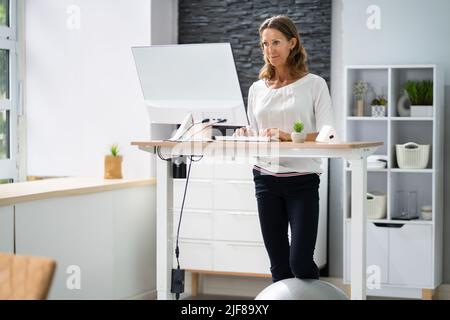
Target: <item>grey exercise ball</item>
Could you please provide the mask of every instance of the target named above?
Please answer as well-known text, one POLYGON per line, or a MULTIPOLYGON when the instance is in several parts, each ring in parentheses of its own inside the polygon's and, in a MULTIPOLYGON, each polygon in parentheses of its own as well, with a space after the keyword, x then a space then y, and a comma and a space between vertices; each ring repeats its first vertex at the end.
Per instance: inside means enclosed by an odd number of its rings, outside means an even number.
POLYGON ((291 278, 273 283, 258 294, 255 300, 348 300, 347 295, 342 290, 331 284, 320 280, 291 278))

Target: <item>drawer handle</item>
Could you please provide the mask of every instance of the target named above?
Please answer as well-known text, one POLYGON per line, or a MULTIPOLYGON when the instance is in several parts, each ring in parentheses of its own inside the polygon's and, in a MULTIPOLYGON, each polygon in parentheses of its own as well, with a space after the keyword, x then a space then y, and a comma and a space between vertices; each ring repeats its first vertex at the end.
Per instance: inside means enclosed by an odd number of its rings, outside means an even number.
MULTIPOLYGON (((192 210, 184 210, 184 213, 189 214, 199 214, 208 215, 212 215, 212 212, 210 211, 193 210, 192 210)), ((179 208, 175 211, 173 211, 173 214, 178 215, 181 213, 178 211, 182 210, 179 208)))
POLYGON ((253 184, 253 181, 243 180, 224 180, 223 182, 231 184, 253 184))
POLYGON ((406 224, 389 223, 373 223, 374 225, 378 227, 389 228, 401 228, 406 224))
POLYGON ((265 247, 263 245, 253 244, 228 244, 228 246, 232 247, 236 247, 240 248, 245 247, 252 247, 261 248, 265 247))
POLYGON ((253 212, 228 212, 226 213, 232 215, 237 216, 258 216, 258 214, 253 212))
POLYGON ((202 245, 210 247, 213 245, 210 243, 199 242, 189 241, 182 240, 181 239, 180 244, 187 244, 202 245))

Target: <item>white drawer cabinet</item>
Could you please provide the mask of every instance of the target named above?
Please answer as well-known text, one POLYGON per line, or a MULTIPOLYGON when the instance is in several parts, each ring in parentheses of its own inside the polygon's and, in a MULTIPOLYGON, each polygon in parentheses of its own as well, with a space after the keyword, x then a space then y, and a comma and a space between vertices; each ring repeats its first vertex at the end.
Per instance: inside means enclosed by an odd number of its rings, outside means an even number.
MULTIPOLYGON (((193 179, 211 179, 212 176, 213 178, 214 170, 214 165, 213 163, 208 161, 207 163, 206 161, 200 165, 197 165, 197 163, 194 163, 191 167, 190 178, 193 179)), ((186 173, 187 173, 188 167, 187 165, 186 169, 186 173)))
MULTIPOLYGON (((212 181, 208 180, 190 180, 185 201, 184 209, 213 209, 213 194, 212 181)), ((174 179, 173 190, 173 208, 181 208, 185 186, 185 179, 174 179)))
MULTIPOLYGON (((180 239, 179 243, 180 255, 180 262, 181 268, 185 269, 206 270, 213 270, 214 244, 210 241, 191 240, 185 239, 180 239)), ((178 265, 174 254, 173 263, 174 267, 178 265)), ((174 251, 176 243, 174 240, 174 251)))
POLYGON ((264 245, 261 243, 233 242, 225 242, 217 241, 215 245, 214 266, 216 270, 232 272, 253 273, 258 273, 265 274, 269 273, 270 268, 270 264, 264 245))
POLYGON ((405 285, 423 287, 430 287, 433 285, 432 280, 432 225, 403 225, 403 228, 389 229, 389 241, 390 245, 389 250, 389 283, 397 285, 405 285))
POLYGON ((232 211, 228 212, 216 212, 214 220, 214 240, 220 240, 261 242, 263 241, 260 228, 257 212, 247 212, 232 211))
MULTIPOLYGON (((367 266, 376 266, 380 268, 381 283, 388 283, 388 271, 389 267, 388 262, 388 228, 379 227, 372 223, 367 223, 367 250, 366 252, 367 266)), ((348 253, 350 253, 351 243, 350 221, 348 221, 346 231, 346 249, 348 253)), ((351 269, 350 254, 346 254, 347 260, 345 271, 345 279, 350 279, 351 269)))
MULTIPOLYGON (((367 266, 378 266, 381 273, 381 284, 385 284, 396 286, 424 288, 428 288, 433 286, 432 277, 432 226, 423 224, 376 223, 372 222, 368 222, 367 227, 367 266)), ((346 251, 345 280, 350 281, 350 275, 351 221, 346 221, 346 251)))
POLYGON ((253 175, 252 171, 253 165, 246 163, 240 163, 238 162, 233 164, 231 161, 230 163, 224 162, 217 162, 214 167, 214 179, 221 179, 230 180, 228 179, 237 180, 244 180, 253 181, 253 175))
POLYGON ((245 181, 231 180, 225 181, 219 180, 215 180, 214 185, 214 208, 217 210, 236 210, 253 211, 257 211, 257 204, 255 196, 254 184, 253 181, 245 181))
MULTIPOLYGON (((260 228, 252 171, 253 165, 237 161, 221 161, 215 162, 205 157, 202 161, 193 163, 180 231, 180 264, 183 269, 189 269, 224 272, 263 274, 270 274, 270 263, 264 245, 260 228)), ((327 164, 323 165, 324 173, 321 177, 320 199, 321 215, 319 222, 319 231, 315 253, 315 259, 317 264, 322 267, 326 264, 326 252, 327 164)), ((180 210, 185 184, 185 179, 174 179, 173 220, 174 240, 176 235, 180 210)))
MULTIPOLYGON (((212 211, 188 210, 184 210, 181 224, 180 229, 180 238, 194 239, 211 240, 213 239, 213 216, 212 211)), ((179 211, 175 210, 173 217, 174 217, 173 224, 173 234, 176 236, 177 232, 180 215, 179 211)))

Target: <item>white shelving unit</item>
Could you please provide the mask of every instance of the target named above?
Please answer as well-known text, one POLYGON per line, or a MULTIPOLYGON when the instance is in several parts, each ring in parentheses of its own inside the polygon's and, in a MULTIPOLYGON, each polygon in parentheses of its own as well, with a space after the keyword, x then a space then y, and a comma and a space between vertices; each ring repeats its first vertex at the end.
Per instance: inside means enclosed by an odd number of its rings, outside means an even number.
MULTIPOLYGON (((380 296, 419 297, 430 296, 430 290, 434 289, 442 282, 443 252, 443 121, 444 100, 443 95, 443 77, 436 65, 363 65, 359 66, 346 66, 345 71, 345 86, 344 105, 346 110, 344 128, 345 139, 351 141, 375 140, 384 142, 384 146, 378 149, 376 154, 388 156, 387 169, 368 169, 367 180, 367 191, 381 191, 387 193, 387 214, 384 219, 368 220, 367 233, 367 266, 379 266, 381 281, 379 288, 369 289, 378 285, 368 283, 368 294, 380 296), (397 102, 403 91, 403 86, 407 80, 433 80, 433 117, 400 117, 397 111, 397 102), (431 145, 429 162, 426 169, 402 169, 397 166, 395 145, 408 142, 431 145), (417 209, 419 219, 411 220, 398 220, 400 214, 397 209, 397 191, 403 191, 407 202, 407 194, 411 191, 417 191, 417 209), (366 95, 364 117, 354 117, 353 85, 358 81, 367 82, 374 90, 366 95), (373 98, 381 94, 388 98, 386 117, 370 117, 370 103, 373 98), (420 209, 425 205, 432 206, 433 214, 431 220, 420 220, 420 209)), ((343 171, 344 181, 344 281, 349 283, 350 269, 351 173, 345 162, 343 171)))

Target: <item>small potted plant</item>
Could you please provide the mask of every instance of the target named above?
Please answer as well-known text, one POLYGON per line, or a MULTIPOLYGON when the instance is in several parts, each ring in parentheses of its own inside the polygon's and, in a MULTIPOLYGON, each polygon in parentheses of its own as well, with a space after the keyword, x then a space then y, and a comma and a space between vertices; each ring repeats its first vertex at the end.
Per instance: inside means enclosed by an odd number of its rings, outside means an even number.
POLYGON ((302 143, 304 142, 306 137, 306 133, 304 131, 303 133, 304 125, 301 121, 296 121, 293 126, 293 130, 294 130, 291 134, 291 138, 294 143, 302 143))
POLYGON ((364 97, 368 90, 368 83, 362 81, 358 81, 354 86, 353 89, 353 93, 355 97, 356 103, 355 110, 355 114, 353 115, 360 117, 364 116, 364 97))
POLYGON ((433 102, 433 81, 429 80, 425 80, 423 81, 407 81, 405 84, 405 90, 409 99, 411 103, 410 110, 410 117, 433 117, 433 107, 432 109, 433 102))
POLYGON ((119 155, 119 149, 117 144, 113 144, 110 148, 110 154, 105 156, 104 167, 104 178, 107 179, 121 179, 122 177, 122 161, 123 159, 121 155, 119 155))
POLYGON ((374 99, 372 101, 371 105, 372 117, 385 117, 386 115, 386 106, 387 102, 385 97, 381 95, 374 99))

